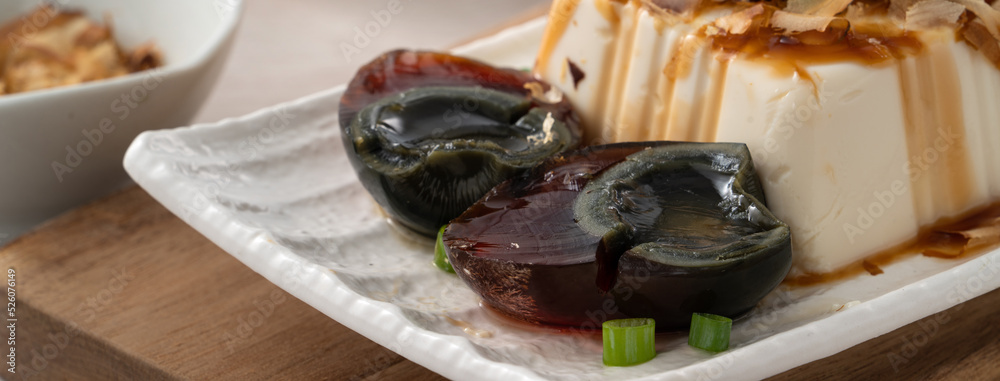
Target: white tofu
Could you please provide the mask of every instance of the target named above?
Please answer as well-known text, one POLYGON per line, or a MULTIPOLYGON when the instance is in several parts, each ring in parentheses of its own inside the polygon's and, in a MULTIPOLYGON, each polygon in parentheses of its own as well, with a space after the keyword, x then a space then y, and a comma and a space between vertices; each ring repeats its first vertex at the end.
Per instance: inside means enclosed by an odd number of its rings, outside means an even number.
POLYGON ((955 39, 950 29, 920 33, 925 49, 920 55, 870 66, 853 61, 775 66, 772 61, 722 54, 695 31, 730 11, 720 9, 677 24, 649 11, 637 1, 557 0, 555 4, 566 23, 551 23, 536 68, 543 78, 563 90, 582 116, 589 144, 644 140, 671 140, 743 142, 750 147, 772 211, 793 228, 794 273, 826 274, 916 238, 919 229, 1000 200, 1000 70, 975 49, 955 39), (575 84, 567 62, 577 65, 586 76, 575 84))

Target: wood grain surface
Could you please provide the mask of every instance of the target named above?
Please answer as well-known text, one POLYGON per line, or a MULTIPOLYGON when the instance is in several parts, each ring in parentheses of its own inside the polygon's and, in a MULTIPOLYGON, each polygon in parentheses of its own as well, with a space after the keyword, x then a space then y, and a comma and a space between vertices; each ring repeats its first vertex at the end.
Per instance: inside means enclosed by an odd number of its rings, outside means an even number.
MULTIPOLYGON (((0 269, 15 268, 17 281, 17 375, 4 374, 10 380, 90 379, 299 380, 435 380, 441 377, 364 338, 294 298, 238 262, 163 208, 138 187, 73 211, 0 250, 0 269)), ((868 379, 972 380, 1000 380, 1000 291, 996 291, 830 357, 776 376, 773 380, 845 380, 868 379)))

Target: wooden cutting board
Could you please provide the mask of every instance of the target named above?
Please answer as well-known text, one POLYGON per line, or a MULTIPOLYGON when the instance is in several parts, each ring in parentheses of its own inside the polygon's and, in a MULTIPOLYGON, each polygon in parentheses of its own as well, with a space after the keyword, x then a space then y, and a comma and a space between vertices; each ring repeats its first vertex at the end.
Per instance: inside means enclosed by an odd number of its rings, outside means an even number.
MULTIPOLYGON (((16 374, 1 373, 7 380, 94 379, 143 379, 249 380, 254 379, 333 380, 437 380, 439 376, 362 337, 291 296, 235 260, 163 208, 140 189, 136 187, 67 213, 0 250, 0 271, 14 270, 16 283, 16 374)), ((774 380, 822 379, 845 380, 867 379, 1000 380, 1000 291, 996 291, 830 357, 779 375, 774 380)), ((0 352, 8 353, 8 348, 0 345, 0 352)))

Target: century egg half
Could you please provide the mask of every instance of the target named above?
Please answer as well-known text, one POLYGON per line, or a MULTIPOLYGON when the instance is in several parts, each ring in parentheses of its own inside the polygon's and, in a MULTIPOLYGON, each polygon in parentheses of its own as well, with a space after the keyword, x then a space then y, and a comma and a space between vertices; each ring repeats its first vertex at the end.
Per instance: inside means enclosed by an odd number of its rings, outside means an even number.
POLYGON ((449 225, 442 237, 448 256, 459 277, 483 298, 485 304, 508 316, 531 323, 597 329, 604 320, 624 318, 653 318, 660 330, 684 329, 695 312, 736 317, 750 310, 782 281, 791 266, 791 240, 788 226, 770 214, 746 145, 731 143, 644 142, 596 146, 553 157, 527 173, 500 184, 449 225))
POLYGON ((361 68, 346 90, 341 100, 339 115, 343 140, 351 162, 364 186, 390 217, 402 225, 427 236, 433 236, 440 227, 459 215, 497 184, 532 167, 550 156, 576 147, 580 140, 578 119, 567 101, 549 86, 518 70, 495 68, 475 60, 439 53, 398 50, 387 53, 361 68))

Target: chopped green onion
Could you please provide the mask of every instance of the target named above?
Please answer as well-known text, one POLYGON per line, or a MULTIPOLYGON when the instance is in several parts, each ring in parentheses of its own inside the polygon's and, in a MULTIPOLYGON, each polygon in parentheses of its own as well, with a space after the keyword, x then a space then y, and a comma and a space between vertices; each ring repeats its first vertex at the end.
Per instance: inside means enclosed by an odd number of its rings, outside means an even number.
POLYGON ((693 347, 716 353, 724 351, 729 348, 732 325, 732 319, 725 317, 716 315, 701 313, 695 313, 692 318, 692 322, 689 335, 689 345, 693 347))
POLYGON ((441 227, 437 236, 435 247, 435 255, 433 263, 435 266, 444 271, 454 274, 455 272, 447 256, 444 246, 443 239, 443 235, 447 225, 441 227))
POLYGON ((640 318, 636 319, 625 319, 605 321, 602 325, 604 350, 603 355, 603 363, 608 366, 630 366, 647 362, 656 356, 655 345, 655 321, 651 319, 640 318))

